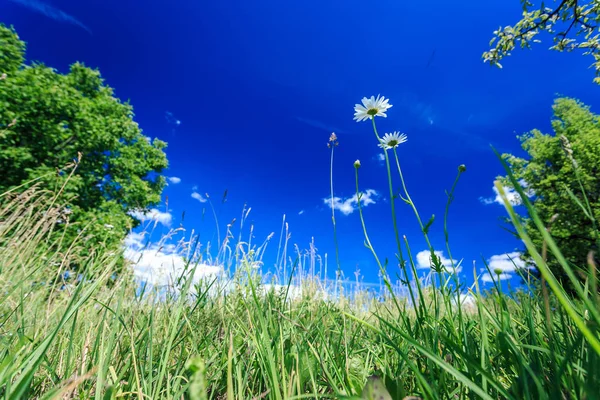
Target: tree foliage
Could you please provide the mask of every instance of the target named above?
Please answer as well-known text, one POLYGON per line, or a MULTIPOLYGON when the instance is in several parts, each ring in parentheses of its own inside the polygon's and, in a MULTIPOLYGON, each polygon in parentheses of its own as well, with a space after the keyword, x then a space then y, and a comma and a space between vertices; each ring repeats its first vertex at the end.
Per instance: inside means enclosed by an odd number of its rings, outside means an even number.
MULTIPOLYGON (((530 157, 526 159, 507 154, 503 155, 513 169, 516 177, 524 182, 540 217, 549 230, 567 260, 578 270, 583 281, 588 270, 588 255, 591 250, 598 254, 600 239, 600 233, 596 224, 600 219, 600 116, 593 114, 588 107, 576 100, 568 98, 558 98, 553 105, 554 118, 551 124, 555 135, 545 134, 538 130, 534 130, 521 136, 522 147, 530 157)), ((524 218, 526 231, 531 237, 539 252, 542 248, 543 240, 540 233, 531 219, 524 218)), ((549 256, 548 262, 553 272, 566 288, 570 286, 566 277, 558 263, 549 256)), ((524 259, 528 259, 530 254, 524 253, 524 259)))
POLYGON ((25 44, 21 41, 15 31, 2 26, 0 30, 0 70, 4 73, 11 73, 17 71, 23 63, 24 61, 25 44))
POLYGON ((160 174, 168 165, 164 150, 166 143, 156 139, 152 141, 144 135, 134 119, 132 107, 116 98, 111 88, 105 84, 99 72, 78 63, 72 65, 68 73, 62 74, 40 63, 24 65, 25 45, 13 30, 0 24, 0 177, 0 193, 12 190, 18 192, 21 185, 34 179, 60 194, 55 203, 64 207, 63 229, 56 229, 69 238, 80 237, 80 242, 85 244, 81 251, 88 251, 92 248, 119 246, 130 228, 140 223, 129 215, 133 210, 144 210, 159 203, 166 180, 160 174))
POLYGON ((507 56, 518 46, 522 48, 530 48, 532 44, 541 42, 540 35, 547 32, 552 38, 553 44, 550 49, 560 51, 567 51, 582 50, 584 55, 591 55, 594 60, 593 65, 597 74, 593 82, 600 84, 600 35, 598 31, 600 20, 600 2, 596 0, 562 0, 554 7, 546 7, 547 2, 542 1, 540 5, 536 7, 530 0, 520 0, 523 10, 522 19, 511 26, 501 27, 496 30, 490 43, 491 49, 483 54, 484 61, 496 66, 501 67, 500 61, 507 56))

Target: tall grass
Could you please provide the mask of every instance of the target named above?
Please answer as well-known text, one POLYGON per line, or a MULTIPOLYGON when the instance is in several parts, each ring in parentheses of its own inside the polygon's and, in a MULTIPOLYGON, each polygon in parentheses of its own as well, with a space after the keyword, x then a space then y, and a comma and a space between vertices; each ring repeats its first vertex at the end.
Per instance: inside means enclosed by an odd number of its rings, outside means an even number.
MULTIPOLYGON (((59 252, 49 233, 59 228, 63 211, 52 193, 34 186, 23 192, 3 194, 0 220, 0 397, 7 399, 119 399, 253 399, 352 398, 403 399, 409 396, 427 399, 597 399, 600 392, 600 309, 597 293, 595 266, 590 261, 590 278, 585 285, 575 284, 577 297, 568 297, 545 264, 549 255, 562 262, 561 254, 525 196, 521 194, 530 215, 544 234, 548 246, 535 250, 501 187, 497 186, 517 230, 531 253, 544 279, 540 286, 526 276, 526 290, 503 294, 497 281, 491 290, 481 290, 477 270, 473 271, 475 285, 465 290, 458 280, 455 265, 443 266, 429 240, 433 278, 432 285, 418 280, 408 238, 397 235, 396 207, 403 204, 409 206, 426 238, 433 219, 424 224, 404 182, 396 148, 385 151, 390 194, 398 178, 403 191, 398 206, 392 195, 392 213, 398 250, 396 266, 411 283, 400 288, 389 280, 388 266, 382 264, 369 238, 369 222, 364 219, 360 202, 359 163, 355 165, 359 215, 367 245, 376 260, 383 278, 385 296, 375 297, 359 287, 352 295, 335 291, 340 282, 328 283, 322 274, 328 265, 320 263, 313 244, 307 252, 288 253, 289 232, 284 217, 277 253, 276 269, 283 272, 278 286, 267 286, 258 269, 270 238, 258 246, 240 235, 235 242, 230 223, 219 245, 215 262, 226 264, 231 272, 226 278, 196 280, 198 269, 209 260, 209 246, 192 237, 183 247, 191 255, 168 291, 146 287, 142 291, 130 272, 113 277, 120 255, 100 251, 75 260, 76 251, 59 252), (72 261, 85 267, 80 276, 73 278, 65 274, 72 261), (397 172, 390 168, 391 151, 397 172)), ((450 192, 444 218, 445 246, 451 256, 447 220, 459 176, 465 170, 462 165, 450 192)), ((80 236, 66 247, 76 249, 86 239, 80 236)), ((245 208, 240 222, 242 226, 250 210, 245 208)), ((563 263, 571 277, 570 265, 563 263)))

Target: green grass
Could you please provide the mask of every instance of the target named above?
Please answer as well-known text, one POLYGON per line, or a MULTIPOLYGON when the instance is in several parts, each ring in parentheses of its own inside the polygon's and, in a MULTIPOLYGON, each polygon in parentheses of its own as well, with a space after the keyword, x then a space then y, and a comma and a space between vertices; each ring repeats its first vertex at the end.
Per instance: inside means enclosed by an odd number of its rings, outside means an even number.
MULTIPOLYGON (((367 247, 371 249, 383 275, 387 297, 379 302, 361 291, 328 299, 323 298, 323 283, 314 273, 314 253, 307 267, 301 251, 286 263, 287 241, 280 235, 278 266, 301 277, 302 295, 294 295, 285 284, 281 292, 262 290, 262 277, 251 268, 263 255, 266 244, 255 245, 241 240, 220 244, 216 260, 237 267, 228 286, 214 280, 195 285, 191 277, 199 264, 190 262, 178 283, 176 292, 167 293, 150 290, 140 297, 137 285, 127 271, 115 280, 112 276, 120 255, 100 251, 74 261, 72 253, 57 253, 47 239, 61 217, 60 207, 54 204, 50 193, 29 190, 15 200, 4 200, 0 215, 0 397, 7 399, 35 398, 56 399, 247 399, 358 398, 402 399, 409 395, 429 399, 598 399, 600 391, 600 309, 597 296, 587 286, 577 285, 577 299, 567 296, 544 264, 549 252, 560 261, 560 252, 547 235, 548 248, 532 253, 547 284, 508 294, 502 293, 497 285, 484 293, 477 284, 467 291, 457 292, 457 275, 437 261, 431 247, 435 288, 416 282, 406 296, 395 296, 387 271, 369 242, 368 223, 359 209, 367 247), (61 276, 73 261, 85 268, 81 283, 63 282, 61 276), (383 379, 389 395, 379 393, 381 382, 368 378, 375 374, 383 379)), ((395 148, 385 152, 390 190, 393 194, 394 162, 403 188, 396 207, 406 202, 414 213, 426 238, 431 222, 423 223, 404 181, 395 148)), ((407 239, 397 237, 399 267, 406 279, 417 273, 407 239)), ((525 244, 531 247, 509 202, 505 204, 525 244)), ((446 221, 458 177, 449 194, 444 221, 447 249, 450 253, 446 221)), ((76 239, 71 248, 81 246, 84 238, 76 239)), ((358 164, 355 189, 360 192, 358 164)), ((530 213, 535 217, 535 211, 523 195, 530 213)), ((233 238, 228 225, 226 238, 233 238)))

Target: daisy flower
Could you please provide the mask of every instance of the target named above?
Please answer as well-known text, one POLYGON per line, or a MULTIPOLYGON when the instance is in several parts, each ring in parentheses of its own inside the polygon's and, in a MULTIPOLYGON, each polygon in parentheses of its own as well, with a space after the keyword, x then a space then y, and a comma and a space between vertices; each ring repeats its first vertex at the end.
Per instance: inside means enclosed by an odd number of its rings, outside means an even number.
POLYGON ((385 113, 388 109, 393 106, 388 103, 390 99, 385 99, 385 97, 378 95, 376 99, 373 95, 369 99, 365 97, 362 100, 362 104, 356 104, 354 109, 355 109, 354 119, 358 122, 366 120, 375 116, 387 117, 385 113))
POLYGON ((395 131, 392 133, 386 133, 380 141, 379 147, 383 148, 385 150, 393 149, 403 143, 407 142, 407 134, 401 133, 395 131))

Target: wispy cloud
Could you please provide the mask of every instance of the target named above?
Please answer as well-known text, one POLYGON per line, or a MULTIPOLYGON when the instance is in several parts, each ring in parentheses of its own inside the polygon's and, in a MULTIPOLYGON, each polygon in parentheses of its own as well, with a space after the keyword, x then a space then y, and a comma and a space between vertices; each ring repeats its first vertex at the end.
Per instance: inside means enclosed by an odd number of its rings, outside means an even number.
POLYGON ((433 125, 438 119, 434 105, 426 101, 416 94, 408 92, 399 93, 389 97, 394 99, 393 106, 401 109, 403 115, 408 115, 413 119, 418 122, 419 125, 433 125))
POLYGON ((191 195, 191 197, 197 200, 202 203, 208 202, 207 201, 207 199, 199 193, 194 191, 191 195))
POLYGON ((33 11, 41 14, 54 20, 61 22, 65 22, 80 27, 92 35, 91 29, 74 17, 64 12, 63 11, 43 2, 35 0, 8 0, 16 4, 18 4, 33 11))
POLYGON ((154 221, 168 227, 172 222, 172 215, 168 212, 163 212, 155 208, 148 211, 144 211, 138 210, 130 212, 131 216, 143 222, 148 221, 154 221))
POLYGON ((181 120, 177 119, 172 112, 168 111, 166 111, 165 116, 167 123, 176 126, 180 126, 181 124, 181 120))
MULTIPOLYGON (((513 206, 517 206, 523 203, 521 198, 517 191, 507 186, 503 186, 504 191, 509 201, 513 206)), ((480 201, 484 204, 488 205, 495 204, 504 205, 504 203, 497 188, 494 185, 492 188, 496 196, 487 198, 483 197, 480 197, 480 201)), ((533 190, 527 189, 528 185, 524 180, 520 180, 519 183, 525 190, 525 194, 529 197, 532 197, 534 194, 533 190)))
MULTIPOLYGON (((417 268, 422 269, 428 269, 432 268, 433 263, 432 263, 430 250, 424 250, 417 253, 416 258, 417 264, 417 268)), ((439 258, 441 262, 449 271, 453 271, 452 265, 454 265, 456 272, 460 272, 462 268, 459 261, 447 258, 444 256, 443 251, 434 251, 434 254, 439 258)))
POLYGON ((181 178, 173 176, 174 177, 167 177, 167 179, 170 183, 175 184, 179 184, 181 182, 181 178))
POLYGON ((488 283, 494 280, 506 280, 512 278, 514 272, 518 269, 524 268, 525 264, 523 260, 521 260, 519 252, 505 253, 507 254, 493 255, 488 261, 488 265, 494 276, 490 276, 490 273, 486 272, 481 278, 482 281, 488 283))
POLYGON ((298 215, 301 215, 305 213, 305 210, 300 210, 298 213, 298 215))
POLYGON ((296 117, 297 120, 315 128, 323 130, 329 133, 334 132, 337 134, 341 133, 342 134, 349 133, 349 132, 345 130, 320 121, 306 118, 298 117, 296 117))
MULTIPOLYGON (((339 197, 333 197, 333 205, 332 202, 332 198, 330 197, 323 199, 324 203, 329 207, 339 211, 345 215, 349 215, 358 209, 358 197, 356 193, 350 198, 343 199, 339 197)), ((365 207, 371 204, 375 204, 377 202, 373 199, 379 196, 377 191, 373 189, 368 189, 363 193, 361 193, 361 207, 365 207)))
POLYGON ((167 123, 167 124, 171 126, 171 135, 175 135, 177 129, 181 126, 182 122, 182 121, 175 117, 175 116, 172 112, 168 111, 166 111, 165 115, 165 119, 167 123))

